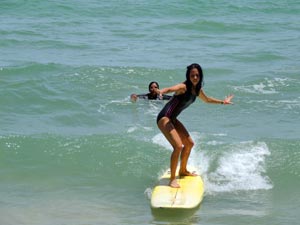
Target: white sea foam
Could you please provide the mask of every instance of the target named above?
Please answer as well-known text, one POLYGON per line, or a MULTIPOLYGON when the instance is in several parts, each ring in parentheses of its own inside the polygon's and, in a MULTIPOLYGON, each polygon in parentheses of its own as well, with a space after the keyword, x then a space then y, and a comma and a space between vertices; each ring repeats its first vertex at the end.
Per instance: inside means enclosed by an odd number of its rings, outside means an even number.
POLYGON ((249 93, 267 94, 272 94, 277 93, 277 92, 272 85, 270 86, 265 84, 261 82, 262 83, 252 85, 244 86, 239 86, 234 88, 235 90, 244 92, 249 93))
POLYGON ((151 115, 156 117, 159 112, 163 106, 163 104, 162 106, 163 102, 157 101, 149 101, 148 104, 149 102, 149 107, 147 108, 144 107, 143 109, 145 114, 147 115, 151 115))
POLYGON ((149 127, 137 125, 134 126, 130 127, 129 127, 127 131, 127 133, 131 133, 139 131, 152 131, 153 129, 153 127, 149 127))
POLYGON ((234 88, 235 90, 244 92, 249 93, 268 94, 274 94, 279 92, 278 89, 278 88, 283 87, 288 87, 291 80, 290 80, 286 78, 277 78, 271 79, 265 78, 264 80, 256 84, 248 85, 238 86, 234 88))
POLYGON ((171 151, 172 151, 172 147, 168 141, 166 139, 162 133, 160 133, 156 135, 152 138, 152 142, 161 146, 171 151))
MULTIPOLYGON (((168 142, 162 133, 159 133, 152 138, 152 142, 166 148, 167 149, 171 151, 172 151, 172 147, 170 143, 168 142)), ((201 138, 202 138, 202 135, 197 132, 190 132, 190 134, 195 143, 194 148, 195 149, 197 149, 201 138)))
POLYGON ((234 146, 232 146, 231 151, 227 152, 220 156, 217 160, 217 168, 213 171, 208 171, 205 175, 206 192, 210 193, 223 192, 228 192, 244 190, 272 189, 272 184, 269 178, 265 173, 265 160, 268 155, 270 155, 269 149, 265 143, 243 142, 245 143, 239 143, 234 146))
POLYGON ((278 103, 279 104, 283 105, 281 106, 284 107, 289 110, 294 110, 296 111, 292 111, 295 113, 299 113, 300 112, 296 110, 294 109, 299 109, 300 105, 300 97, 298 97, 298 98, 290 100, 279 100, 278 103))
POLYGON ((127 133, 132 133, 138 129, 138 127, 137 126, 133 126, 133 127, 128 128, 127 133))
MULTIPOLYGON (((214 154, 199 147, 199 143, 207 146, 211 146, 211 143, 220 145, 220 148, 224 149, 225 144, 215 140, 203 144, 203 135, 196 133, 190 133, 195 142, 195 145, 190 157, 189 163, 199 169, 200 173, 204 180, 206 193, 211 194, 222 192, 230 192, 248 190, 258 190, 263 189, 267 190, 273 188, 272 183, 267 175, 266 176, 265 161, 266 157, 271 154, 268 147, 264 142, 244 142, 228 145, 230 146, 225 146, 226 151, 220 153, 214 154)), ((158 134, 153 137, 152 141, 168 150, 173 151, 171 146, 162 134, 158 134)))

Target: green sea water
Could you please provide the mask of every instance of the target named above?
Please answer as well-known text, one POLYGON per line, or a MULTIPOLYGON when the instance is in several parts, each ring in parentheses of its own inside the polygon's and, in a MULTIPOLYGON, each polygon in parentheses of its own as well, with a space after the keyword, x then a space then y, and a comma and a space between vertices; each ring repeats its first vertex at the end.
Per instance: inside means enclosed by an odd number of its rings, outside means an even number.
POLYGON ((299 117, 300 111, 299 20, 300 1, 294 1, 142 1, 27 1, 15 0, 0 2, 0 224, 52 224, 200 224, 205 225, 228 224, 297 224, 299 220, 300 196, 299 186, 300 182, 300 127, 299 117), (218 98, 223 98, 230 93, 234 94, 234 105, 210 105, 198 100, 181 114, 179 118, 186 126, 195 142, 189 163, 199 168, 205 185, 205 194, 201 207, 191 214, 172 214, 152 215, 150 207, 151 192, 163 171, 168 168, 172 149, 156 126, 156 117, 166 102, 140 100, 133 104, 129 99, 130 93, 146 93, 149 81, 157 80, 162 88, 184 81, 186 66, 195 62, 203 67, 206 94, 218 98))

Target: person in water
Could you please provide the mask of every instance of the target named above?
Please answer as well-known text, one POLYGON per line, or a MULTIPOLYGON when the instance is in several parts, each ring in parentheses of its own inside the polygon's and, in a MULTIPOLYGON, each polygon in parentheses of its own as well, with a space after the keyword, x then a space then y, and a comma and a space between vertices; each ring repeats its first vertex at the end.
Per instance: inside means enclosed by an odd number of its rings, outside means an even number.
POLYGON ((186 80, 182 83, 177 84, 177 85, 161 89, 162 90, 156 89, 157 95, 163 96, 164 94, 174 92, 174 94, 170 101, 166 104, 157 117, 157 124, 162 133, 173 147, 173 151, 171 155, 170 163, 171 175, 169 185, 174 188, 180 188, 180 186, 177 182, 175 174, 179 159, 179 155, 181 160, 180 163, 179 176, 196 176, 198 175, 187 170, 187 164, 190 153, 194 143, 190 135, 182 123, 177 118, 178 115, 195 101, 196 97, 198 97, 203 101, 207 103, 222 104, 232 104, 231 100, 233 95, 228 96, 223 101, 206 95, 203 90, 203 74, 201 66, 198 64, 192 64, 187 67, 186 76, 186 80))
POLYGON ((141 99, 156 100, 160 100, 160 99, 164 100, 168 100, 173 96, 166 95, 162 95, 161 99, 159 95, 158 95, 156 90, 159 89, 159 84, 155 81, 153 81, 149 83, 149 85, 148 90, 149 88, 149 93, 145 94, 131 94, 130 98, 131 98, 132 101, 136 101, 138 98, 141 99))

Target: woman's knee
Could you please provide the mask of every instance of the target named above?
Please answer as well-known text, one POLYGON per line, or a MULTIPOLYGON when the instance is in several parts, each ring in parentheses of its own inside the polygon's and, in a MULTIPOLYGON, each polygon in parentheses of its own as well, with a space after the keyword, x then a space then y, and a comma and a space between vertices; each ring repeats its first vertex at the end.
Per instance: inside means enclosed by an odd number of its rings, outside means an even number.
POLYGON ((175 143, 177 144, 173 145, 173 151, 179 153, 181 152, 183 148, 183 144, 181 143, 175 143))
POLYGON ((189 138, 185 141, 184 146, 190 149, 192 149, 194 145, 194 141, 190 138, 189 138))

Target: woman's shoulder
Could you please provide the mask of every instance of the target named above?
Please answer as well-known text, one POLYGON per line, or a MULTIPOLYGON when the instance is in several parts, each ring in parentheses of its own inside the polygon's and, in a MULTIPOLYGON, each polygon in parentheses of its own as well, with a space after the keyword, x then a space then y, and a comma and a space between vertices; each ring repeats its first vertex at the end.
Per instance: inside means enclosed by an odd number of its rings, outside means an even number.
POLYGON ((176 93, 176 95, 182 94, 186 92, 187 91, 187 87, 185 83, 186 82, 181 82, 183 83, 180 83, 176 86, 178 87, 176 93))

